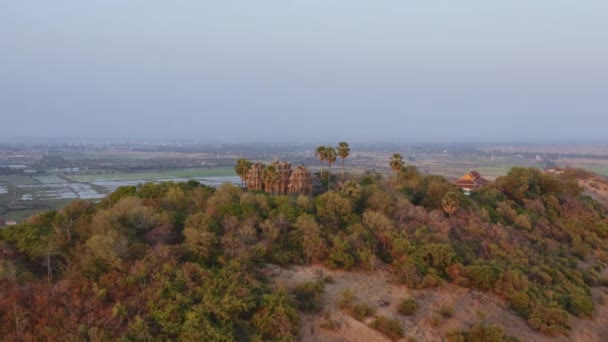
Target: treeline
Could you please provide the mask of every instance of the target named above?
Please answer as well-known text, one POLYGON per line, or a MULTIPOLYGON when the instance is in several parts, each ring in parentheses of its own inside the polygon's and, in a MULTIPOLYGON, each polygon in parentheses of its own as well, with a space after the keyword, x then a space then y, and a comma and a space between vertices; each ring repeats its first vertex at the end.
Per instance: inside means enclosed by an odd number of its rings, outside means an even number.
POLYGON ((491 292, 503 298, 531 327, 549 335, 567 334, 570 327, 569 314, 592 318, 595 306, 589 287, 608 284, 600 275, 608 261, 608 222, 606 209, 582 194, 571 171, 558 176, 542 174, 539 170, 517 168, 468 197, 441 176, 425 176, 395 157, 395 179, 384 180, 378 175, 364 175, 357 181, 346 181, 340 188, 315 196, 278 196, 225 184, 217 190, 195 182, 148 184, 120 188, 97 205, 77 200, 61 210, 36 215, 25 223, 0 230, 0 250, 5 256, 0 262, 0 328, 4 340, 36 339, 65 340, 110 339, 141 340, 289 340, 297 338, 299 323, 298 307, 292 294, 273 288, 262 271, 266 262, 281 265, 321 263, 333 268, 373 272, 380 265, 388 265, 395 281, 414 288, 436 287, 446 280, 465 287, 491 292))

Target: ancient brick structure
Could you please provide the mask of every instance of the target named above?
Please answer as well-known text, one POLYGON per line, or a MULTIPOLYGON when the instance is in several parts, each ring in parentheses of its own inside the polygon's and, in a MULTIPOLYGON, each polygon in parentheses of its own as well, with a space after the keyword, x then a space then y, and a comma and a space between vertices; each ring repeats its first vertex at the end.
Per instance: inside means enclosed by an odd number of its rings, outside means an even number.
POLYGON ((261 163, 254 163, 251 167, 247 173, 246 178, 246 187, 250 190, 264 190, 264 173, 265 165, 261 163))
POLYGON ((291 164, 285 161, 283 162, 276 160, 273 164, 276 168, 278 172, 278 181, 276 185, 276 192, 274 193, 281 194, 288 194, 289 183, 290 177, 292 173, 291 164))
POLYGON ((282 162, 277 159, 266 167, 263 163, 256 163, 251 166, 245 176, 245 183, 248 190, 263 190, 270 194, 280 195, 293 194, 305 194, 307 195, 312 193, 312 175, 308 169, 303 165, 298 166, 293 172, 289 162, 283 161, 282 162))
POLYGON ((312 193, 312 176, 310 172, 304 165, 300 165, 292 172, 289 180, 288 191, 289 194, 303 194, 307 195, 312 193))

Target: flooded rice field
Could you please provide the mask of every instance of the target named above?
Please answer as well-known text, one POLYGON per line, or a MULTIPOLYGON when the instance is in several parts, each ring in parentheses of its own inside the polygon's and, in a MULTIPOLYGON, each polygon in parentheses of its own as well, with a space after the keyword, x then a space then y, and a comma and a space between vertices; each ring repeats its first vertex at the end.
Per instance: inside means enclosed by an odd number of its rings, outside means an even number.
POLYGON ((80 175, 57 173, 0 175, 0 216, 20 221, 31 215, 44 210, 55 210, 61 208, 71 201, 78 199, 94 201, 98 201, 122 186, 135 186, 142 183, 151 182, 155 183, 167 181, 178 182, 185 182, 191 180, 196 180, 207 186, 217 187, 224 183, 241 184, 240 179, 231 168, 219 168, 221 169, 187 170, 179 170, 155 172, 128 173, 114 174, 84 174, 80 175))
POLYGON ((67 182, 66 180, 62 178, 57 175, 50 175, 46 176, 37 176, 33 177, 38 183, 43 184, 58 184, 67 182))
POLYGON ((72 183, 59 178, 63 182, 59 183, 43 183, 32 185, 20 185, 16 187, 21 194, 20 200, 24 201, 41 200, 51 200, 74 199, 97 199, 105 197, 105 193, 99 193, 90 184, 72 183))
MULTIPOLYGON (((177 178, 149 179, 127 180, 100 180, 87 183, 74 182, 57 176, 52 175, 46 176, 33 177, 38 182, 34 184, 17 185, 17 190, 20 194, 19 201, 38 201, 80 199, 100 199, 122 186, 133 186, 148 182, 154 182, 154 183, 167 181, 178 182, 185 182, 191 180, 196 180, 207 186, 216 187, 224 183, 240 184, 240 178, 235 176, 199 177, 177 178)), ((0 195, 2 190, 7 187, 0 187, 0 195)))
POLYGON ((151 180, 103 180, 90 182, 91 184, 102 189, 107 193, 114 191, 119 187, 124 186, 134 186, 142 183, 151 182, 164 182, 168 181, 177 182, 185 182, 191 180, 195 180, 207 186, 217 187, 224 183, 240 184, 241 181, 239 177, 235 176, 218 176, 216 177, 202 177, 180 178, 170 178, 151 180))

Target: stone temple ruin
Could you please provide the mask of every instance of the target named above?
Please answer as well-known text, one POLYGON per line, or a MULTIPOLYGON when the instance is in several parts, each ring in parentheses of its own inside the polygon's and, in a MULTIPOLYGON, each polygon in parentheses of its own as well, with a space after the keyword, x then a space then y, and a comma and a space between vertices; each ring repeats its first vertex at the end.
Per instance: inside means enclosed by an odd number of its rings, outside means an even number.
POLYGON ((245 180, 246 187, 251 190, 264 190, 264 177, 265 165, 261 163, 254 163, 249 169, 246 175, 245 180))
POLYGON ((299 193, 302 194, 312 194, 312 178, 311 174, 308 170, 304 165, 299 165, 291 174, 289 179, 288 192, 291 194, 299 193))
POLYGON ((312 175, 306 166, 301 165, 292 170, 290 162, 276 160, 267 167, 261 163, 254 163, 249 169, 244 178, 246 188, 250 190, 261 190, 271 194, 286 195, 294 195, 299 194, 308 195, 312 193, 312 175))
POLYGON ((277 160, 272 164, 275 165, 279 175, 278 180, 277 189, 276 193, 283 194, 287 194, 291 175, 292 175, 291 164, 287 162, 280 162, 277 160))

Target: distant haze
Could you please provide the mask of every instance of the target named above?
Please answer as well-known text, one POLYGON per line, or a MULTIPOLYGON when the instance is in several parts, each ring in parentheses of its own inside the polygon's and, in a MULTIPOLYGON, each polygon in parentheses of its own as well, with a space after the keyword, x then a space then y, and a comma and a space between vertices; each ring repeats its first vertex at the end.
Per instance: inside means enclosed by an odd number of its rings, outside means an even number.
POLYGON ((415 1, 299 0, 253 1, 154 1, 150 0, 54 1, 6 0, 0 6, 0 137, 98 137, 183 138, 207 140, 340 140, 344 139, 457 140, 605 140, 608 123, 608 0, 415 1))

